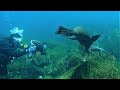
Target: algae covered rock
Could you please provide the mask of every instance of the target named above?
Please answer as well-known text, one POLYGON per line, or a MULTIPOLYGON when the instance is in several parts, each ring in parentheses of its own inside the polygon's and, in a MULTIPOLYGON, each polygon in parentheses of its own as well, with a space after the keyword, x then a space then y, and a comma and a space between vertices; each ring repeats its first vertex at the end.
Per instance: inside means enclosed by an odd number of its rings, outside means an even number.
POLYGON ((116 79, 120 78, 120 68, 119 70, 118 65, 116 59, 112 56, 105 56, 101 57, 100 56, 96 56, 92 57, 88 57, 90 58, 87 57, 86 59, 90 59, 72 68, 65 73, 59 78, 66 79, 116 79))
POLYGON ((101 43, 101 45, 105 48, 112 54, 116 57, 119 62, 120 60, 120 29, 119 28, 115 28, 117 29, 113 29, 110 33, 109 36, 103 38, 100 43, 101 43), (108 41, 107 42, 107 43, 104 42, 108 41))
MULTIPOLYGON (((120 69, 118 63, 118 62, 114 56, 112 55, 108 55, 102 52, 101 53, 101 57, 100 55, 96 53, 87 55, 82 55, 82 53, 81 49, 73 48, 69 48, 65 46, 57 45, 52 47, 52 43, 51 45, 51 48, 48 48, 47 53, 48 51, 48 54, 44 56, 40 55, 39 51, 38 53, 37 53, 31 58, 34 60, 29 62, 28 58, 26 58, 26 55, 16 59, 8 65, 9 76, 4 78, 6 78, 13 79, 119 79, 120 77, 120 69)), ((4 77, 0 77, 1 78, 3 78, 4 77)))
POLYGON ((74 74, 75 70, 77 67, 78 66, 76 66, 72 68, 59 77, 57 78, 62 79, 71 79, 72 75, 74 74))

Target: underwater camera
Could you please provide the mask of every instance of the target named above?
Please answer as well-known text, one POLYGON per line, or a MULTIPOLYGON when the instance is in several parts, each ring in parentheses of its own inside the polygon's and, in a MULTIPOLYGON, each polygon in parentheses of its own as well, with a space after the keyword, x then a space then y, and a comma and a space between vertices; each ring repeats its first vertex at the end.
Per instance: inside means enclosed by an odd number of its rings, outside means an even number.
POLYGON ((31 40, 31 45, 35 45, 36 46, 36 50, 39 52, 41 52, 41 55, 46 55, 47 54, 46 50, 47 46, 46 43, 42 43, 36 40, 31 40))

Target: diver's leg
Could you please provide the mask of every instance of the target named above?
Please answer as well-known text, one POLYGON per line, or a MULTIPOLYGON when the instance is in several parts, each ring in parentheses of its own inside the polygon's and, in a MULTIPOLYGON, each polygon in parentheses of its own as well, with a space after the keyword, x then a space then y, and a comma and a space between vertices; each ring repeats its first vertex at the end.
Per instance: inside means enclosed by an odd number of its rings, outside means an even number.
POLYGON ((8 73, 7 68, 7 64, 0 64, 0 76, 6 76, 8 73))

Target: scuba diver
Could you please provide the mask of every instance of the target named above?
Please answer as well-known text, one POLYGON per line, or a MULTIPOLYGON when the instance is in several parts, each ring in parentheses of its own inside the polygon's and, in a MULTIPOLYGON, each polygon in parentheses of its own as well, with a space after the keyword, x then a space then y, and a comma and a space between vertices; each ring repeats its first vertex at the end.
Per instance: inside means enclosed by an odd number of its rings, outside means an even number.
POLYGON ((10 32, 11 32, 11 34, 9 37, 1 38, 0 39, 0 76, 4 76, 8 75, 7 65, 10 63, 13 58, 17 58, 24 55, 28 54, 28 56, 30 56, 35 53, 37 52, 41 52, 41 55, 45 55, 47 54, 46 51, 46 45, 45 43, 41 43, 35 40, 31 40, 31 45, 29 45, 26 49, 23 45, 22 46, 20 42, 21 42, 23 34, 23 29, 21 30, 17 27, 13 28, 10 32))

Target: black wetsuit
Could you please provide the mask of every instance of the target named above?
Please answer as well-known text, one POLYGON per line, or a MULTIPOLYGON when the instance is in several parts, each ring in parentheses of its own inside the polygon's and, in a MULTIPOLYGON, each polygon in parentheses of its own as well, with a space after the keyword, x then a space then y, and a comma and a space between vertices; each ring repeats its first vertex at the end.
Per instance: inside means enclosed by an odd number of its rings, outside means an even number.
POLYGON ((4 76, 8 74, 7 70, 7 66, 9 63, 13 58, 14 57, 19 57, 26 54, 27 53, 25 48, 24 48, 19 44, 21 43, 14 42, 9 39, 11 38, 3 38, 5 39, 0 39, 0 76, 4 76))

